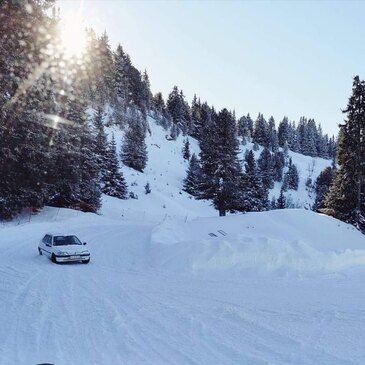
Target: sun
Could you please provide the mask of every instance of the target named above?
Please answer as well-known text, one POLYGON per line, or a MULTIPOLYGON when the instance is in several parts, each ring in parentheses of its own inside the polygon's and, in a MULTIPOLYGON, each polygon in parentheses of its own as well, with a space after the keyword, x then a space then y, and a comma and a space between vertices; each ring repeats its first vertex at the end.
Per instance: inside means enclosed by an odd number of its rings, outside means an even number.
POLYGON ((85 51, 86 47, 86 38, 85 29, 82 18, 78 15, 71 15, 62 19, 60 25, 60 35, 61 45, 66 57, 71 58, 75 57, 77 58, 81 58, 85 51))

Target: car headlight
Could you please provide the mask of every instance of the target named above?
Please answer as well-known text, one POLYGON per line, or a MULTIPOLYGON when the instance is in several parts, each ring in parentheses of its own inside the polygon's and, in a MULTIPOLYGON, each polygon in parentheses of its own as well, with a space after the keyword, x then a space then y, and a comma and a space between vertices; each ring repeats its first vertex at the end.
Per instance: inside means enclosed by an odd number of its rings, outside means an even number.
POLYGON ((59 251, 58 250, 57 255, 64 256, 68 255, 68 252, 65 252, 59 251))

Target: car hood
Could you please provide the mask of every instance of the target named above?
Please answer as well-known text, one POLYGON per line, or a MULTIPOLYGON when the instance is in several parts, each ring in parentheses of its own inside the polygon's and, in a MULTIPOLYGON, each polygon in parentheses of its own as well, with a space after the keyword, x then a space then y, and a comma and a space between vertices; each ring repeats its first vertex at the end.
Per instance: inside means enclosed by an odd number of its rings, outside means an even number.
POLYGON ((69 254, 89 254, 88 248, 87 250, 84 245, 67 245, 65 246, 55 246, 54 248, 54 252, 57 253, 58 251, 62 252, 66 252, 69 254))

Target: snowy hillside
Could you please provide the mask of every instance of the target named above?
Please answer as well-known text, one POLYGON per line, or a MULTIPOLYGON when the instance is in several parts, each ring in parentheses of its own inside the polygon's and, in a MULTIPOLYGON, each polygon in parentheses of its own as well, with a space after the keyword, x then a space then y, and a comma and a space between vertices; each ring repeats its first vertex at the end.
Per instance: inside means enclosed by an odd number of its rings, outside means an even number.
MULTIPOLYGON (((143 173, 122 165, 122 171, 127 182, 129 190, 137 195, 138 199, 119 200, 119 199, 103 196, 103 205, 101 210, 101 214, 109 216, 123 217, 130 219, 136 218, 156 221, 160 221, 168 216, 189 219, 199 216, 209 216, 216 215, 215 210, 210 206, 209 202, 195 200, 186 193, 182 191, 182 184, 186 174, 186 170, 188 166, 188 162, 182 158, 183 136, 179 136, 176 141, 171 141, 166 139, 168 133, 151 118, 149 118, 149 123, 151 134, 147 133, 146 142, 148 153, 148 163, 143 173), (144 187, 148 182, 151 187, 151 193, 146 196, 144 187)), ((120 150, 124 133, 117 127, 107 129, 109 136, 114 133, 118 146, 118 150, 120 150)), ((197 142, 191 138, 191 151, 198 153, 199 149, 197 142)))
POLYGON ((350 226, 331 218, 301 210, 284 210, 223 217, 199 218, 188 222, 167 218, 160 224, 139 220, 124 220, 64 209, 46 208, 29 222, 19 225, 9 224, 0 229, 0 263, 1 281, 0 312, 0 364, 34 364, 46 362, 57 364, 154 364, 220 364, 287 365, 298 364, 359 365, 365 362, 364 338, 365 307, 365 243, 364 236, 350 226), (66 230, 88 242, 92 257, 89 265, 54 265, 47 258, 38 255, 37 244, 44 232, 66 230))
MULTIPOLYGON (((210 206, 210 202, 195 200, 181 189, 188 165, 188 161, 184 160, 182 155, 183 141, 186 138, 181 135, 174 141, 166 139, 168 133, 151 118, 148 118, 151 134, 147 133, 146 142, 148 150, 148 164, 143 174, 125 166, 122 169, 130 190, 137 194, 139 200, 131 199, 124 201, 120 201, 114 198, 104 196, 104 201, 101 213, 109 216, 116 215, 117 217, 151 219, 158 221, 166 217, 179 217, 188 220, 201 216, 214 216, 218 213, 210 206), (151 194, 146 195, 144 187, 148 181, 152 190, 151 194)), ((289 151, 289 156, 298 169, 300 179, 298 191, 290 190, 284 194, 290 199, 293 206, 297 208, 309 208, 314 203, 315 193, 307 190, 305 183, 309 176, 314 182, 320 172, 331 165, 331 160, 306 156, 289 151)), ((117 127, 106 129, 110 137, 113 132, 118 143, 119 151, 123 138, 123 132, 117 127)), ((199 146, 196 140, 189 137, 191 153, 199 154, 199 146)), ((278 199, 282 183, 275 183, 275 187, 270 192, 270 199, 274 196, 278 199)), ((252 150, 253 144, 249 143, 245 146, 240 146, 241 153, 239 157, 243 162, 246 149, 252 150)), ((255 159, 259 157, 262 147, 255 153, 255 159)))

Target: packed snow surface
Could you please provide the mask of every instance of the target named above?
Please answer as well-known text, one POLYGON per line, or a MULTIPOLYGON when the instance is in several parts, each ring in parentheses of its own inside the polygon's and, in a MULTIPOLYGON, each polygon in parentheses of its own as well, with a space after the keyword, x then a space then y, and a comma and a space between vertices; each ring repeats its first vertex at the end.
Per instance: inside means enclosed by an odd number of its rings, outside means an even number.
POLYGON ((0 365, 48 363, 60 365, 67 364, 134 364, 228 364, 352 365, 365 363, 365 238, 352 227, 334 219, 305 210, 287 210, 231 216, 191 219, 165 216, 158 222, 153 219, 130 219, 114 214, 118 208, 114 200, 107 200, 103 215, 86 214, 65 209, 45 208, 40 214, 0 227, 0 365), (45 232, 66 230, 78 235, 91 252, 91 264, 55 264, 37 252, 37 244, 45 232))

